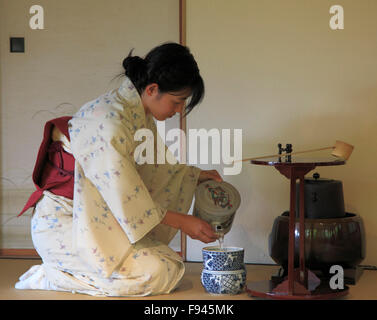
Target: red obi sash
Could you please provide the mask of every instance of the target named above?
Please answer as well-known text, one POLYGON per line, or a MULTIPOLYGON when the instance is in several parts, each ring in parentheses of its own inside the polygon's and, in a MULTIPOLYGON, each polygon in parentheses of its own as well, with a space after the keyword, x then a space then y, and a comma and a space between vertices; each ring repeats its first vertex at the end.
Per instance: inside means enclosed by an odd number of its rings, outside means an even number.
POLYGON ((44 191, 47 190, 57 195, 63 196, 70 199, 73 199, 74 180, 74 166, 75 160, 73 156, 65 151, 62 146, 62 142, 58 141, 52 141, 51 137, 53 128, 55 126, 70 140, 68 129, 68 121, 73 117, 61 117, 49 121, 45 124, 43 140, 40 146, 32 177, 35 186, 37 190, 30 196, 24 208, 18 216, 22 215, 27 210, 31 207, 34 207, 38 201, 42 196, 44 191))

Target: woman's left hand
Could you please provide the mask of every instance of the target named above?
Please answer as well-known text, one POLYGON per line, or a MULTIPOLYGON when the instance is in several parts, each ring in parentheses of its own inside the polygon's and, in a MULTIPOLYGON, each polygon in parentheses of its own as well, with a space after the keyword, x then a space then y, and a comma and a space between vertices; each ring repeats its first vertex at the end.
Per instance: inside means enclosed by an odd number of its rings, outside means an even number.
POLYGON ((218 182, 222 182, 223 180, 217 170, 202 170, 200 173, 198 181, 198 184, 208 180, 214 180, 218 182))

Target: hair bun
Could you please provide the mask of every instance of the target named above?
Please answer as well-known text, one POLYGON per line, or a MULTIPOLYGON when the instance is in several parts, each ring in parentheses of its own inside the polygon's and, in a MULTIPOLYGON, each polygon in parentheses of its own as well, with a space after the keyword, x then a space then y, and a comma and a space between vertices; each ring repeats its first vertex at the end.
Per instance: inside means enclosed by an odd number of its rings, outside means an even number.
POLYGON ((145 67, 145 60, 137 56, 127 56, 123 61, 123 66, 126 71, 130 69, 137 70, 144 69, 145 67))
POLYGON ((135 86, 137 88, 144 85, 147 79, 147 65, 146 61, 138 56, 131 56, 133 50, 131 50, 128 56, 124 59, 122 64, 125 70, 125 74, 132 82, 135 86))

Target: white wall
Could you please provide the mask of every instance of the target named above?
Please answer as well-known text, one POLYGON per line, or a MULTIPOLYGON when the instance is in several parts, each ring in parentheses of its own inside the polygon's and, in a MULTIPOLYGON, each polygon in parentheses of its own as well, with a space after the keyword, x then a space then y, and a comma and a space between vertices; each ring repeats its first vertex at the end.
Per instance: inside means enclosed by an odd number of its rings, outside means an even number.
MULTIPOLYGON (((248 157, 276 153, 278 143, 292 143, 294 151, 333 145, 338 138, 356 146, 348 163, 344 166, 316 168, 322 176, 343 181, 346 210, 358 214, 364 219, 367 241, 367 256, 362 264, 377 264, 377 172, 376 168, 377 144, 377 1, 373 0, 316 0, 265 0, 189 0, 187 4, 187 44, 197 58, 206 86, 207 93, 204 102, 189 115, 188 128, 243 128, 243 156, 248 157), (330 30, 330 5, 342 5, 344 9, 345 30, 330 30)), ((274 219, 284 211, 289 209, 289 181, 274 169, 245 163, 241 174, 236 176, 226 176, 225 180, 233 184, 241 192, 242 204, 236 215, 232 230, 225 237, 225 245, 245 247, 245 261, 251 263, 273 263, 268 252, 268 239, 274 219)), ((188 240, 188 260, 201 261, 201 248, 205 245, 197 241, 188 240)), ((201 166, 222 170, 222 166, 201 166)))
POLYGON ((115 76, 123 71, 122 61, 131 48, 135 48, 134 54, 143 56, 154 46, 167 41, 179 42, 179 2, 175 0, 42 0, 35 1, 24 0, 0 0, 0 111, 1 125, 0 158, 1 183, 0 248, 33 248, 30 238, 30 211, 20 218, 14 216, 22 209, 33 188, 31 176, 42 135, 44 123, 54 117, 72 114, 85 102, 119 85, 119 81, 111 81, 115 76), (29 26, 29 8, 35 4, 42 6, 45 14, 44 20, 45 30, 32 30, 29 26), (9 53, 9 40, 11 36, 25 37, 26 53, 9 53))

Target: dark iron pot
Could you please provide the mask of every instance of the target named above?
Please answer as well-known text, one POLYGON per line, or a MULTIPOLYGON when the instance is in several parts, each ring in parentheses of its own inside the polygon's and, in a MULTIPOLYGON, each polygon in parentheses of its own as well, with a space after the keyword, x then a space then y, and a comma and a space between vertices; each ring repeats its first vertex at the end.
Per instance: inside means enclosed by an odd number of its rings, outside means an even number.
MULTIPOLYGON (((327 179, 320 178, 319 173, 314 173, 312 178, 305 178, 304 188, 305 198, 305 218, 314 219, 319 219, 340 218, 346 216, 344 201, 342 182, 337 180, 327 179)), ((296 185, 296 217, 298 217, 299 199, 299 182, 296 185)))

